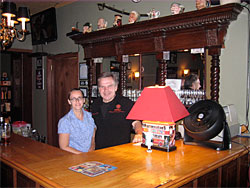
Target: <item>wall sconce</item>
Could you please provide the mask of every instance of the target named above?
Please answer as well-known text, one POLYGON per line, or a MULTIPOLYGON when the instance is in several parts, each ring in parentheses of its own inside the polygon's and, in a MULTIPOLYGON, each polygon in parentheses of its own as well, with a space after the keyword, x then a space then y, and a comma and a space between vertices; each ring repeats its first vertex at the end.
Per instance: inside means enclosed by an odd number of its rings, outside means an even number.
POLYGON ((135 74, 134 72, 135 78, 139 78, 140 77, 140 73, 139 72, 135 72, 135 74))
POLYGON ((183 76, 187 76, 188 75, 190 70, 188 69, 184 69, 183 72, 183 76))
POLYGON ((133 80, 138 79, 140 77, 140 73, 138 72, 134 72, 133 75, 133 80))

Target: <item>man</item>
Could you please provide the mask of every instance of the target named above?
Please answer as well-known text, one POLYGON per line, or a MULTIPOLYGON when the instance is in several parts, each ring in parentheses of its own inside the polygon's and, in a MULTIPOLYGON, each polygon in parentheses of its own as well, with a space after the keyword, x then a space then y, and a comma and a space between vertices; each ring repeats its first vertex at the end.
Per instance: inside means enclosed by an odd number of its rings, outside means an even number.
POLYGON ((198 10, 205 8, 210 7, 211 3, 211 1, 209 0, 196 0, 196 6, 197 10, 198 10))
POLYGON ((113 26, 113 27, 117 27, 122 25, 122 15, 118 14, 116 14, 114 19, 113 26))
POLYGON ((190 74, 189 76, 185 77, 184 85, 184 89, 186 89, 199 90, 201 88, 200 81, 198 75, 194 74, 190 74))
POLYGON ((92 106, 92 115, 94 119, 97 126, 97 130, 95 138, 96 143, 96 149, 99 149, 108 147, 122 144, 129 143, 131 139, 130 134, 131 136, 132 126, 136 132, 133 142, 142 142, 142 126, 140 121, 127 120, 126 117, 133 106, 133 102, 129 99, 119 95, 116 92, 118 88, 118 82, 116 77, 111 73, 107 72, 102 74, 98 79, 98 87, 101 97, 95 100, 92 106))
POLYGON ((92 32, 92 24, 88 22, 84 24, 83 27, 83 34, 92 32))
POLYGON ((98 24, 98 29, 96 30, 100 30, 108 28, 107 27, 107 20, 106 22, 104 18, 99 18, 98 21, 97 26, 98 24))
POLYGON ((184 6, 179 3, 174 2, 174 3, 171 4, 171 9, 170 7, 171 11, 172 16, 173 15, 183 13, 185 8, 184 7, 184 6))
POLYGON ((131 11, 129 15, 129 19, 128 20, 129 24, 131 24, 137 22, 139 19, 139 13, 135 11, 131 11))

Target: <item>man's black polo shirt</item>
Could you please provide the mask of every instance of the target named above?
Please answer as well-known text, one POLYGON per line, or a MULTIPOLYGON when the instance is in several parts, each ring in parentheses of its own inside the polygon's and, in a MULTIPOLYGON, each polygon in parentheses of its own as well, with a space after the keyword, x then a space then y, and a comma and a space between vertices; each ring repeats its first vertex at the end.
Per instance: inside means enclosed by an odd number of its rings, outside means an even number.
POLYGON ((132 128, 132 124, 133 120, 127 120, 126 117, 133 106, 134 102, 129 99, 119 95, 115 95, 117 96, 112 101, 108 103, 104 103, 101 98, 96 99, 92 105, 91 108, 92 115, 95 121, 97 128, 95 139, 96 149, 99 149, 112 146, 128 143, 130 142, 130 136, 132 128))

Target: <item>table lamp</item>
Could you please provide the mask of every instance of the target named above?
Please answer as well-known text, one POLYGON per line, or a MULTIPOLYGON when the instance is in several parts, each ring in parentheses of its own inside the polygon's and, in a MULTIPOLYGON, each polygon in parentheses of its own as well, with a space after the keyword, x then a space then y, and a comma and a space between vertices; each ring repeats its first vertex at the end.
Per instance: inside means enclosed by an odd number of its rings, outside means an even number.
POLYGON ((137 100, 133 107, 126 118, 127 119, 138 120, 142 120, 143 134, 143 141, 142 146, 146 146, 149 142, 153 142, 151 144, 153 149, 158 149, 166 151, 172 151, 176 149, 175 142, 175 122, 189 115, 189 113, 181 102, 169 86, 152 86, 148 87, 145 87, 142 92, 141 95, 137 100), (153 139, 147 140, 146 135, 150 135, 147 133, 153 134, 153 139))

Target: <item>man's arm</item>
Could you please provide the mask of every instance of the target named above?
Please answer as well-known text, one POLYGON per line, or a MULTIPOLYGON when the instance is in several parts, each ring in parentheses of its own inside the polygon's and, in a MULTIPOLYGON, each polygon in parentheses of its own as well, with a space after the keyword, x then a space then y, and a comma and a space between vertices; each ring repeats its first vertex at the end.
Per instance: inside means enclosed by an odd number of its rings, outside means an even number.
POLYGON ((141 142, 142 142, 142 125, 141 121, 136 121, 138 120, 134 121, 133 120, 132 124, 136 134, 135 135, 133 141, 134 143, 141 142))

